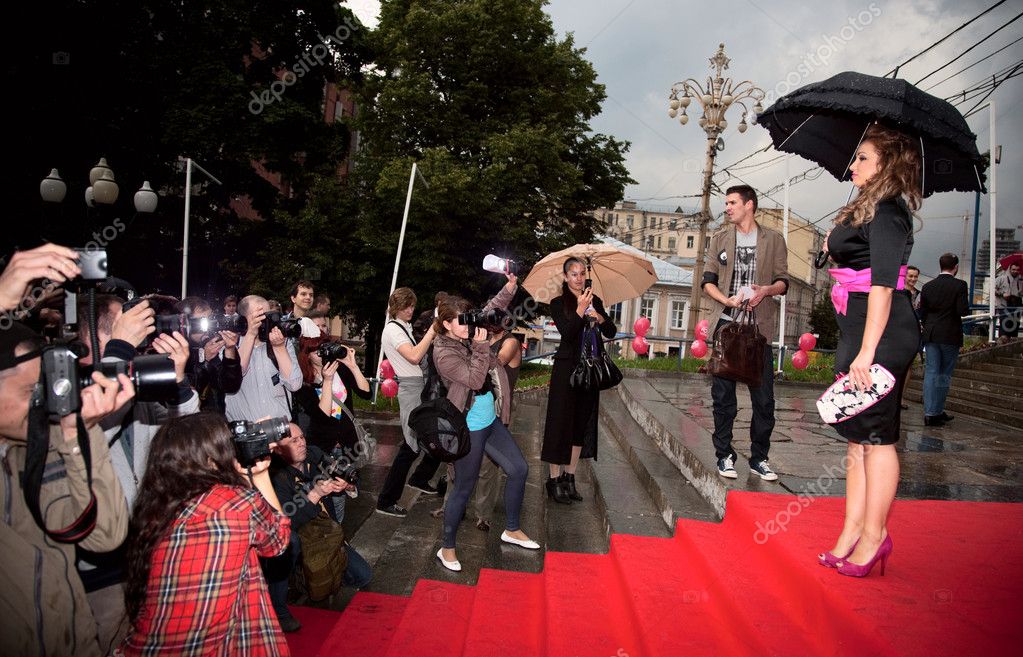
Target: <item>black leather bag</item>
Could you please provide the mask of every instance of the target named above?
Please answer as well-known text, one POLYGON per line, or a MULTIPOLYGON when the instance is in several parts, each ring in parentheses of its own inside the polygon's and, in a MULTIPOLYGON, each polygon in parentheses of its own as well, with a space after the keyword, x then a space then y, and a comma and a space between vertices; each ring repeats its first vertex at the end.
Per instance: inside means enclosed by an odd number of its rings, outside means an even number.
POLYGON ((570 378, 570 384, 573 388, 589 391, 610 389, 622 381, 623 375, 608 354, 601 349, 596 328, 587 327, 583 331, 581 340, 580 359, 570 378))
POLYGON ((761 385, 764 366, 764 351, 767 346, 767 340, 757 329, 753 310, 748 307, 748 302, 744 302, 735 321, 726 324, 715 331, 713 342, 714 346, 707 369, 712 375, 757 387, 761 385))

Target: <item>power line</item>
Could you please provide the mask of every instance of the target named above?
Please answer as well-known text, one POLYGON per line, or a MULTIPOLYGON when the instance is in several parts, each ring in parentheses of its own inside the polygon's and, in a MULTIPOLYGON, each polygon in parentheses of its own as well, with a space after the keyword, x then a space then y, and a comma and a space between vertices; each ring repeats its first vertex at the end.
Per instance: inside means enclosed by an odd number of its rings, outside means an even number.
POLYGON ((929 73, 915 83, 915 85, 918 85, 928 78, 947 67, 992 37, 1003 29, 1019 19, 1023 16, 1023 12, 1021 12, 1014 17, 974 44, 952 59, 933 71, 929 73))
POLYGON ((964 114, 964 118, 967 118, 972 115, 989 96, 1005 81, 1019 74, 1018 72, 1023 66, 1023 62, 1016 65, 1012 72, 1001 80, 994 83, 988 93, 977 102, 969 111, 964 114))
POLYGON ((1007 0, 1000 0, 993 5, 940 39, 923 50, 917 53, 897 66, 881 77, 896 76, 900 68, 928 52, 988 13, 1003 4, 1007 0))
POLYGON ((1023 35, 1016 39, 1005 46, 993 52, 988 55, 938 82, 930 86, 923 91, 928 91, 955 77, 964 72, 990 58, 1005 50, 1023 39, 1023 35))

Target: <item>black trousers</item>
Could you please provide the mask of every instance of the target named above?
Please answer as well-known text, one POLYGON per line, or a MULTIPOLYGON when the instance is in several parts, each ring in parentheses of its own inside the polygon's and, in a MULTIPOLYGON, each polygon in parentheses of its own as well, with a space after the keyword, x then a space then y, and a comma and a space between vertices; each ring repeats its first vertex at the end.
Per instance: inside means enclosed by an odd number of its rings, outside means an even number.
MULTIPOLYGON (((775 423, 773 385, 774 376, 771 344, 766 344, 764 355, 764 367, 761 385, 757 387, 748 386, 752 404, 753 414, 751 425, 751 451, 750 464, 767 459, 770 446, 770 439, 775 423)), ((731 457, 734 462, 738 458, 732 446, 733 426, 737 413, 736 381, 713 376, 712 381, 712 391, 714 426, 713 442, 717 459, 731 457)))
MULTIPOLYGON (((397 503, 401 496, 412 465, 419 456, 403 439, 401 444, 388 473, 378 499, 378 508, 385 508, 397 503)), ((413 473, 409 482, 414 485, 425 485, 430 481, 440 466, 440 462, 429 454, 422 451, 423 458, 419 465, 413 473)))

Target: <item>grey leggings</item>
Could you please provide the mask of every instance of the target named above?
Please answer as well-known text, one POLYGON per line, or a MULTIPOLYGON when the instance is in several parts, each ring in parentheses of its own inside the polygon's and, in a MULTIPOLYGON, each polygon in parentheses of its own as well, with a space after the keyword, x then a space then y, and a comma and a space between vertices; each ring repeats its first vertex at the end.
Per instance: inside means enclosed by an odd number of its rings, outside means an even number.
POLYGON ((470 432, 470 452, 464 457, 454 462, 455 476, 454 490, 449 497, 444 509, 443 538, 443 548, 455 549, 457 529, 464 515, 468 501, 477 482, 484 453, 492 459, 507 475, 505 490, 506 528, 509 532, 519 530, 519 518, 529 466, 508 430, 499 419, 495 419, 487 428, 470 432))

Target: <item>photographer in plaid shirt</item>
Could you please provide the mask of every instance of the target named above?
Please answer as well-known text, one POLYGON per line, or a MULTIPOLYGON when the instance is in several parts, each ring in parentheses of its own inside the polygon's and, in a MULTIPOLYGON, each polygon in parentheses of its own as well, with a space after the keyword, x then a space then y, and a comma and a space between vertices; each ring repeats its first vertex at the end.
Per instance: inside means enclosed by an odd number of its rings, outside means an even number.
POLYGON ((288 647, 271 605, 258 558, 277 556, 290 545, 290 520, 283 514, 269 477, 269 457, 251 468, 251 484, 236 458, 231 435, 223 417, 205 413, 169 420, 154 437, 145 476, 133 512, 129 542, 126 604, 132 629, 116 655, 180 654, 266 656, 289 655, 288 647))

